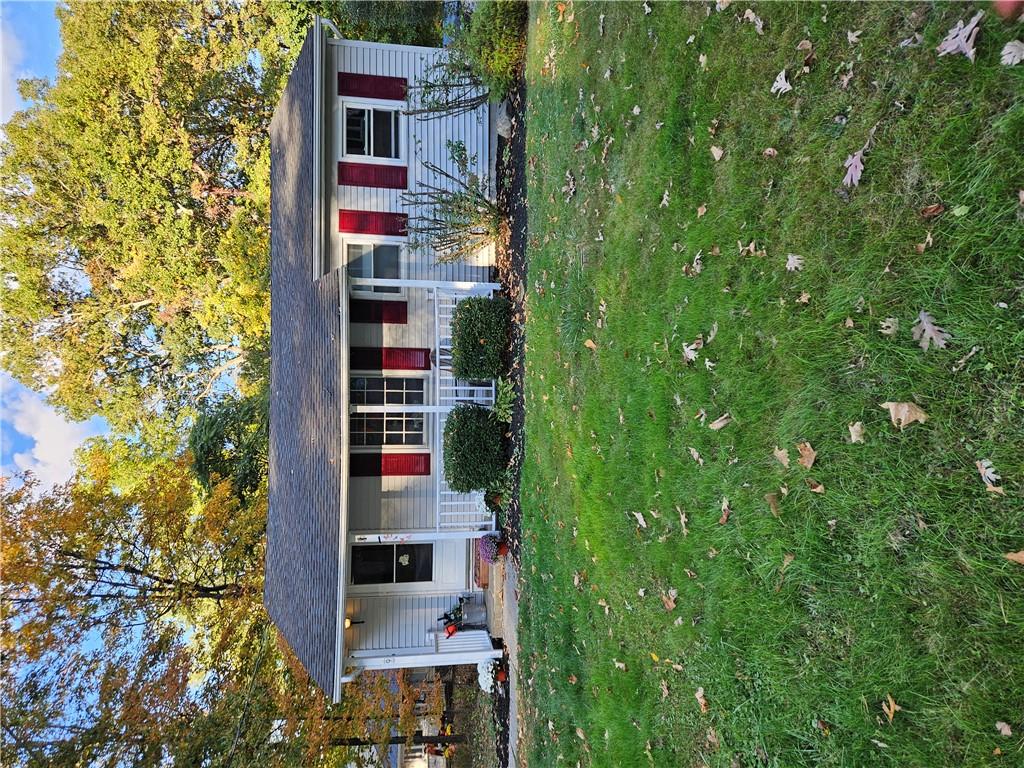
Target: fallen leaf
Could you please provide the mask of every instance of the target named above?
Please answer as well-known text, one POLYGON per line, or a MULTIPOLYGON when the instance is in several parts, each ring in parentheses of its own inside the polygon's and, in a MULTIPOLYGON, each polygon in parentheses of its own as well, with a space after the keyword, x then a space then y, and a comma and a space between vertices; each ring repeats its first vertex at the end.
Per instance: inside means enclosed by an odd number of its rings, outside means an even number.
POLYGON ((848 424, 851 444, 864 443, 863 431, 864 431, 863 423, 858 421, 858 422, 848 424))
POLYGON ((1007 723, 1003 721, 997 721, 995 724, 995 728, 999 734, 1005 737, 1012 737, 1012 730, 1011 726, 1007 723))
POLYGON ((651 658, 654 663, 658 663, 660 660, 659 656, 655 653, 653 652, 649 652, 649 654, 651 658))
POLYGON ((901 431, 907 426, 916 422, 924 423, 930 417, 918 406, 912 402, 887 402, 880 404, 880 408, 887 409, 890 413, 890 418, 893 425, 898 427, 901 431))
POLYGON ((801 271, 804 263, 803 258, 796 254, 787 254, 786 271, 801 271))
POLYGON ((743 19, 753 24, 758 35, 764 35, 763 21, 755 14, 753 10, 748 8, 743 15, 743 19))
POLYGON ((584 345, 587 348, 593 351, 597 351, 597 344, 591 339, 589 338, 585 340, 584 345))
POLYGON ((698 58, 700 67, 702 71, 706 71, 707 67, 707 57, 705 54, 701 53, 698 58))
POLYGON ((643 4, 643 8, 645 16, 646 15, 650 15, 652 12, 652 8, 650 4, 645 0, 643 4))
POLYGON ((1005 66, 1014 66, 1024 60, 1024 42, 1018 40, 1014 40, 1007 43, 1002 49, 1000 61, 1005 66))
POLYGON ((720 147, 714 145, 710 147, 710 151, 713 157, 716 162, 720 160, 724 154, 724 150, 720 147))
POLYGON ((921 216, 926 219, 932 219, 940 215, 945 211, 945 206, 940 203, 935 203, 922 208, 920 212, 921 216))
POLYGON ((899 323, 898 318, 890 317, 880 322, 879 332, 883 335, 891 337, 895 336, 898 331, 899 323))
POLYGON ((719 749, 720 745, 716 730, 712 727, 708 731, 706 735, 706 740, 708 745, 713 751, 717 751, 719 749))
POLYGON ((965 24, 962 19, 950 30, 945 38, 936 49, 940 57, 950 54, 961 53, 973 62, 975 57, 974 43, 979 31, 978 25, 984 14, 980 11, 965 24))
POLYGON ((987 491, 1001 495, 1005 495, 1005 490, 996 484, 1001 480, 1000 475, 996 472, 990 459, 983 459, 975 462, 977 468, 982 479, 985 484, 987 491))
POLYGON ((844 323, 844 327, 849 328, 853 328, 854 326, 854 322, 852 318, 848 316, 845 320, 844 323))
POLYGON ((623 671, 627 670, 626 664, 615 659, 613 659, 613 663, 616 669, 623 671))
POLYGON ((808 292, 804 291, 800 295, 795 302, 802 304, 808 304, 810 300, 811 296, 808 292))
POLYGON ((847 36, 848 42, 852 45, 858 44, 860 42, 859 38, 862 33, 862 30, 852 31, 847 30, 847 36))
POLYGON ((669 696, 669 690, 667 682, 663 679, 661 679, 660 684, 662 696, 663 701, 669 696))
POLYGON ((703 687, 699 687, 695 693, 695 697, 700 707, 700 711, 703 713, 707 713, 709 710, 709 706, 705 697, 703 687))
POLYGON ((773 492, 774 493, 768 493, 764 495, 764 499, 768 503, 771 512, 774 517, 779 518, 780 514, 777 494, 773 492))
POLYGON ((696 212, 698 218, 703 217, 706 213, 707 209, 706 204, 703 204, 698 207, 696 212))
POLYGON ((570 674, 567 679, 569 683, 574 685, 578 682, 578 678, 573 674, 570 674))
POLYGON ((792 86, 788 82, 785 69, 783 69, 777 76, 770 90, 771 93, 777 95, 777 97, 792 90, 792 86))
POLYGON ((842 183, 845 187, 854 187, 859 186, 860 178, 864 169, 864 150, 862 149, 847 157, 844 162, 844 166, 847 170, 842 183))
POLYGON ((669 203, 669 190, 665 189, 659 207, 664 208, 668 207, 669 203))
POLYGON ((732 420, 732 416, 727 412, 712 422, 708 425, 709 429, 717 431, 728 425, 732 420))
POLYGON ((641 109, 639 105, 635 105, 632 109, 632 113, 635 115, 640 115, 641 111, 641 109))
POLYGON ((790 459, 788 455, 788 450, 780 448, 776 446, 773 450, 773 455, 784 467, 788 468, 790 463, 790 459))
POLYGON ((1004 556, 1006 559, 1019 564, 1024 565, 1024 550, 1020 551, 1007 553, 1004 556))
POLYGON ((816 453, 809 442, 801 442, 796 446, 800 456, 798 463, 808 469, 812 467, 815 461, 816 453))
POLYGON ((926 237, 923 242, 916 244, 915 249, 918 254, 923 254, 927 248, 933 244, 933 240, 932 235, 930 231, 926 232, 926 237))
POLYGON ((886 693, 886 700, 882 702, 882 708, 890 724, 891 724, 896 713, 902 710, 902 707, 895 702, 891 694, 886 693))
POLYGON ((633 516, 636 518, 637 522, 641 528, 645 529, 647 528, 647 524, 643 514, 640 512, 632 512, 633 516))
POLYGON ((803 51, 809 51, 813 49, 813 46, 811 41, 807 39, 803 39, 796 45, 796 50, 803 51))
POLYGON ((812 493, 824 494, 825 490, 824 485, 820 483, 811 478, 805 478, 805 481, 812 493))
POLYGON ((674 610, 676 606, 676 601, 672 596, 662 593, 661 597, 665 610, 670 612, 674 610))
POLYGON ((769 147, 763 150, 762 154, 764 158, 768 159, 776 157, 778 153, 776 149, 772 147, 769 147))
POLYGON ((691 579, 695 579, 697 578, 697 574, 695 572, 688 568, 684 568, 684 572, 686 573, 687 577, 691 579))
POLYGON ((927 312, 922 310, 919 314, 917 323, 912 328, 912 334, 915 341, 919 341, 920 348, 927 351, 931 343, 938 348, 945 348, 948 341, 952 336, 936 325, 933 317, 927 312))
POLYGON ((689 447, 688 449, 691 456, 700 466, 704 466, 704 462, 698 451, 694 447, 689 447))
POLYGON ((727 522, 731 513, 731 509, 729 505, 728 498, 723 497, 721 504, 721 515, 719 521, 718 520, 719 525, 725 525, 727 522))

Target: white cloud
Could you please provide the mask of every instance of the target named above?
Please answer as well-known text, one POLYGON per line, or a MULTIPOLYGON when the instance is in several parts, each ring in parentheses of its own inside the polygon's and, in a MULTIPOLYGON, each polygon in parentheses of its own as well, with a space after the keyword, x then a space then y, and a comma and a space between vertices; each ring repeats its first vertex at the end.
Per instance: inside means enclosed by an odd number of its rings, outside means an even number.
POLYGON ((88 438, 102 433, 104 429, 102 421, 95 419, 88 422, 69 422, 51 407, 37 394, 21 387, 5 376, 3 383, 5 393, 2 419, 33 444, 24 451, 14 453, 11 460, 19 471, 31 471, 45 488, 65 481, 72 476, 74 468, 74 452, 88 438))
POLYGON ((21 101, 17 89, 17 79, 26 75, 20 68, 23 58, 23 54, 20 42, 11 29, 9 23, 3 22, 0 26, 0 123, 6 123, 14 112, 21 107, 21 101))

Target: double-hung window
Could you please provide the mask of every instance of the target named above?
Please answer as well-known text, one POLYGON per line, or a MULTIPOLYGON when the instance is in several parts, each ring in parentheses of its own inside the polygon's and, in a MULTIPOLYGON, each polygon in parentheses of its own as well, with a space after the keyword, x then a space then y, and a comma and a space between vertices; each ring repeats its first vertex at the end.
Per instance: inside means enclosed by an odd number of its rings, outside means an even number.
MULTIPOLYGON (((396 243, 366 243, 349 242, 345 243, 349 277, 400 279, 402 270, 401 259, 401 246, 396 243)), ((396 287, 353 285, 351 291, 367 294, 400 294, 403 289, 396 287)))
POLYGON ((401 132, 402 118, 399 108, 387 108, 366 105, 346 104, 344 108, 344 138, 346 155, 388 159, 402 159, 402 147, 401 132))
MULTIPOLYGON (((424 412, 396 412, 392 413, 354 413, 350 415, 350 440, 353 448, 376 448, 388 446, 422 446, 426 444, 426 425, 424 412)), ((425 379, 420 377, 408 377, 356 374, 350 378, 350 400, 353 405, 423 405, 425 379)))

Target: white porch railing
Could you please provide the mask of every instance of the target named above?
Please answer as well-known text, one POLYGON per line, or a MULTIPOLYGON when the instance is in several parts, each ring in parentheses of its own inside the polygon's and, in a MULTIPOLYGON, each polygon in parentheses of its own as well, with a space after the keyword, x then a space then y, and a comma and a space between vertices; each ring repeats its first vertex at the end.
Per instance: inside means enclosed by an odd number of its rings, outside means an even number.
POLYGON ((495 403, 496 389, 494 381, 472 382, 456 378, 452 370, 451 322, 457 302, 472 296, 491 296, 501 285, 492 283, 348 277, 349 285, 392 287, 426 290, 434 299, 434 348, 436 357, 432 375, 434 403, 421 405, 366 405, 352 406, 352 412, 380 413, 419 412, 432 422, 431 438, 432 456, 431 468, 436 489, 436 532, 452 536, 460 532, 477 537, 497 528, 496 516, 484 506, 482 492, 460 493, 449 488, 443 473, 443 435, 446 419, 452 409, 463 402, 489 407, 495 403))

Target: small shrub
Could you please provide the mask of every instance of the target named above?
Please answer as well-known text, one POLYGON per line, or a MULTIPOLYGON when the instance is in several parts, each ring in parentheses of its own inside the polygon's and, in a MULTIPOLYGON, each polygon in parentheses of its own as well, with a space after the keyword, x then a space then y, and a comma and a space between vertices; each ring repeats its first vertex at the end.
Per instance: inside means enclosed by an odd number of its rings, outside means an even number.
POLYGON ((520 0, 478 0, 468 22, 468 26, 458 40, 458 44, 474 70, 490 91, 492 100, 502 101, 513 88, 525 55, 526 43, 525 29, 528 16, 528 5, 520 0))
POLYGON ((446 421, 443 438, 443 461, 445 478, 449 487, 454 491, 467 493, 476 490, 486 490, 505 470, 504 427, 491 417, 489 410, 479 406, 464 404, 453 409, 446 421))
POLYGON ((511 320, 511 306, 506 298, 470 297, 459 302, 455 308, 452 320, 452 341, 453 371, 457 378, 472 380, 496 379, 502 368, 502 355, 509 342, 509 328, 511 320))

